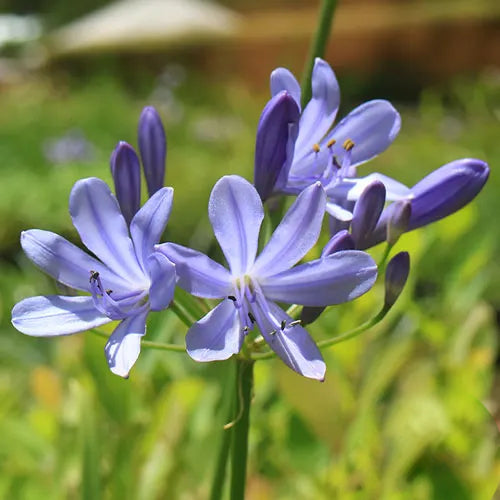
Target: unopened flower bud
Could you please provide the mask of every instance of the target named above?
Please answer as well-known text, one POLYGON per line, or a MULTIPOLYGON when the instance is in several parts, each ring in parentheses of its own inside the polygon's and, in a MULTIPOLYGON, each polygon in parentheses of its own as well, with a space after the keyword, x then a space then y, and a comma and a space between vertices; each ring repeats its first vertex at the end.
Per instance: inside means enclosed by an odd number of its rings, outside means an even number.
POLYGON ((408 252, 400 252, 391 259, 387 265, 385 275, 385 295, 384 306, 387 310, 392 307, 402 292, 408 277, 410 268, 410 258, 408 252))
POLYGON ((148 106, 143 109, 139 120, 138 131, 138 143, 148 191, 150 197, 157 191, 162 188, 164 184, 166 164, 167 145, 165 131, 160 117, 157 111, 152 106, 148 106))
POLYGON ((352 235, 357 248, 363 248, 365 242, 369 237, 376 226, 385 204, 386 192, 384 184, 379 181, 374 181, 366 187, 355 204, 351 226, 352 235))
POLYGON ((325 257, 339 251, 346 250, 352 250, 355 248, 354 241, 350 233, 346 230, 341 230, 334 235, 325 246, 322 251, 321 257, 325 257))
POLYGON ((254 184, 262 200, 265 201, 272 193, 285 186, 293 156, 294 147, 298 132, 298 123, 300 116, 299 108, 296 102, 288 92, 284 91, 274 96, 266 105, 261 115, 257 130, 255 153, 254 184))
POLYGON ((128 143, 122 141, 118 143, 111 156, 110 161, 111 172, 114 180, 116 196, 120 206, 121 211, 128 225, 140 207, 141 190, 140 167, 139 160, 135 151, 128 143))
POLYGON ((408 229, 411 213, 411 202, 408 200, 401 200, 394 203, 394 207, 387 224, 387 235, 386 240, 390 245, 394 245, 399 239, 408 229))

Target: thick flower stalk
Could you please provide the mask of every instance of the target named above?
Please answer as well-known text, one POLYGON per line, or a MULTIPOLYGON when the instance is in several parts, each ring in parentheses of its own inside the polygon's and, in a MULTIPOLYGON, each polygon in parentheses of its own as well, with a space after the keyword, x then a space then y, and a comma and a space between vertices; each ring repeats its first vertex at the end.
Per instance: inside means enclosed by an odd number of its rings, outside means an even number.
MULTIPOLYGON (((373 173, 365 177, 357 178, 356 167, 370 160, 388 148, 399 132, 401 123, 400 115, 387 100, 374 100, 366 102, 355 109, 330 130, 336 116, 340 102, 340 90, 334 72, 324 60, 317 57, 312 74, 312 98, 302 112, 299 123, 299 131, 294 145, 293 156, 285 188, 276 189, 289 194, 297 194, 314 182, 321 182, 327 194, 328 200, 326 207, 327 212, 338 221, 349 222, 352 218, 352 207, 367 185, 376 180, 382 182, 386 188, 388 200, 396 200, 407 197, 411 194, 407 187, 383 174, 373 173)), ((285 91, 292 96, 300 110, 301 87, 291 72, 284 68, 277 68, 271 75, 271 92, 273 96, 285 91)))
POLYGON ((212 191, 209 204, 209 216, 216 237, 229 264, 229 270, 200 252, 172 243, 161 244, 155 248, 176 265, 179 286, 196 296, 212 299, 223 299, 218 305, 189 329, 186 338, 187 351, 196 361, 210 361, 227 359, 241 350, 246 336, 257 325, 262 335, 270 347, 290 368, 307 377, 323 380, 325 372, 325 365, 319 350, 299 321, 294 321, 277 303, 299 304, 309 306, 323 306, 345 302, 364 294, 373 284, 377 275, 376 265, 368 254, 358 251, 346 251, 292 267, 302 259, 317 241, 320 231, 326 203, 326 196, 321 184, 317 182, 301 192, 260 254, 256 256, 260 229, 264 214, 261 200, 255 188, 243 178, 236 176, 226 176, 218 181, 212 191))
POLYGON ((38 296, 25 299, 14 306, 12 313, 12 323, 22 333, 33 336, 48 337, 73 334, 91 329, 116 320, 120 321, 105 346, 105 356, 112 372, 126 378, 139 355, 141 338, 146 333, 146 319, 150 310, 157 311, 167 308, 172 299, 175 285, 175 267, 164 255, 154 252, 154 245, 158 243, 167 223, 171 211, 173 196, 173 188, 161 188, 135 213, 128 227, 117 201, 106 184, 98 178, 89 178, 78 181, 72 189, 69 202, 69 209, 73 223, 87 249, 97 256, 98 260, 55 233, 36 229, 25 231, 21 234, 21 245, 27 256, 39 267, 59 282, 71 288, 90 293, 90 296, 38 296))

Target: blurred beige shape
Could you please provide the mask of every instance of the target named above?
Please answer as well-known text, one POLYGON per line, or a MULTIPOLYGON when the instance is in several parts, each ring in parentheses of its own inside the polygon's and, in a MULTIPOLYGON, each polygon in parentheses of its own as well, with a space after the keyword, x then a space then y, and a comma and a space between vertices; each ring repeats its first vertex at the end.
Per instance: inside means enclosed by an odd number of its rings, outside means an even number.
POLYGON ((228 9, 214 3, 201 0, 122 0, 92 13, 59 29, 48 37, 50 55, 57 56, 97 52, 144 51, 182 45, 213 42, 235 34, 240 22, 239 16, 228 9))

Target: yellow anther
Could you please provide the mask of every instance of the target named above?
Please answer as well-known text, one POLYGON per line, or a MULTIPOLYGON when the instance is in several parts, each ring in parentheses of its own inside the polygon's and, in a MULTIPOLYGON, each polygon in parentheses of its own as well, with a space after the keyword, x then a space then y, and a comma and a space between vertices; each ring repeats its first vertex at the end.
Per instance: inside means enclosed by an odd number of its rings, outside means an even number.
POLYGON ((320 152, 320 148, 319 144, 315 143, 312 148, 315 153, 319 153, 320 152))
POLYGON ((336 140, 332 138, 333 139, 330 139, 327 143, 327 147, 329 148, 333 146, 336 142, 336 140))
POLYGON ((355 143, 350 139, 346 139, 343 144, 343 148, 347 151, 350 151, 355 145, 355 143))

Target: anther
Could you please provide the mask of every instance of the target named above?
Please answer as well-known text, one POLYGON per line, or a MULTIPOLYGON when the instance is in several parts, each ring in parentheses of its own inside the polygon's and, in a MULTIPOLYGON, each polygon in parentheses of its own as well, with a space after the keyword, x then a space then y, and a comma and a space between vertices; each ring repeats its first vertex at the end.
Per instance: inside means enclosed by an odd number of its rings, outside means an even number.
POLYGON ((251 312, 248 312, 248 316, 249 318, 252 323, 252 324, 256 322, 256 320, 254 316, 251 312))
POLYGON ((236 297, 232 295, 229 295, 227 298, 232 301, 235 302, 237 301, 236 297))
POLYGON ((108 295, 112 295, 110 294, 114 291, 110 289, 107 289, 105 290, 108 295))
POLYGON ((243 332, 246 334, 249 330, 248 326, 244 326, 243 328, 243 332))
POLYGON ((99 277, 99 272, 92 270, 90 270, 90 274, 89 283, 91 283, 93 279, 94 280, 96 281, 99 277))
POLYGON ((349 138, 345 140, 343 144, 343 148, 347 151, 350 151, 355 145, 355 143, 349 138))
POLYGON ((286 325, 286 320, 282 320, 281 323, 281 330, 283 331, 285 329, 286 325))
POLYGON ((330 139, 327 143, 327 147, 330 148, 336 143, 336 140, 332 138, 333 139, 330 139))
POLYGON ((293 327, 294 326, 301 325, 302 323, 302 321, 300 320, 295 320, 291 322, 290 321, 289 326, 293 327))
POLYGON ((277 332, 276 330, 273 330, 270 332, 269 333, 270 336, 274 336, 277 332))
POLYGON ((312 148, 315 153, 319 153, 320 151, 320 147, 318 143, 315 143, 312 147, 312 148))

